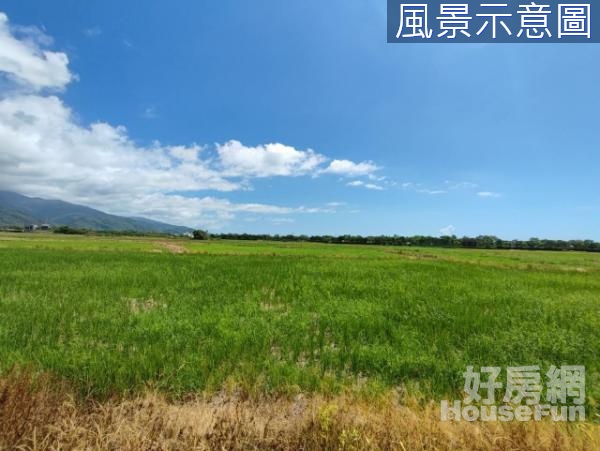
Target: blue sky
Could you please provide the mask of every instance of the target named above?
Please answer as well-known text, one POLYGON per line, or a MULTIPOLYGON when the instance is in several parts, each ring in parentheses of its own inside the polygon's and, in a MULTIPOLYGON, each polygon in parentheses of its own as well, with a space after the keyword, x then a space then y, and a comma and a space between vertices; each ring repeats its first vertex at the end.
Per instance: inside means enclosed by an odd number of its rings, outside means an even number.
MULTIPOLYGON (((386 44, 386 6, 384 1, 221 1, 216 2, 76 1, 45 2, 20 0, 3 2, 2 11, 7 15, 4 38, 22 42, 44 64, 27 66, 29 71, 45 69, 50 74, 43 81, 11 64, 2 68, 0 123, 12 133, 0 134, 5 156, 2 187, 45 197, 60 197, 120 214, 127 213, 221 231, 326 234, 493 234, 506 238, 600 238, 600 128, 598 124, 600 48, 592 44, 471 45, 467 44, 386 44), (50 64, 43 51, 66 55, 69 64, 50 64), (38 144, 22 143, 25 134, 39 137, 38 144), (15 124, 13 118, 36 117, 15 124)), ((18 62, 34 60, 18 53, 9 55, 18 62)))

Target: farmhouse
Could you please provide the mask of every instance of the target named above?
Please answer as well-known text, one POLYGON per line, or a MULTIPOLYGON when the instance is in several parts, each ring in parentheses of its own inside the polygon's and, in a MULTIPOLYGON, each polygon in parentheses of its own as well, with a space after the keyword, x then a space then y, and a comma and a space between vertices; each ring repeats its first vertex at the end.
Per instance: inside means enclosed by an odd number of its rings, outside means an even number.
POLYGON ((32 224, 25 225, 23 229, 26 232, 33 232, 37 230, 47 231, 51 230, 51 225, 46 223, 44 223, 40 225, 32 224))

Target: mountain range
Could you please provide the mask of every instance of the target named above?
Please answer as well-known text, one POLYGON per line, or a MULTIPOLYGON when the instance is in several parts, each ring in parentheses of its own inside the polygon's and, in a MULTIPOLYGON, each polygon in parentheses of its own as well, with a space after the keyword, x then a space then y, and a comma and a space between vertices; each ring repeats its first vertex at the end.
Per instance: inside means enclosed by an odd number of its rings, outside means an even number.
POLYGON ((25 196, 14 192, 0 191, 0 227, 8 227, 13 226, 22 227, 29 224, 37 224, 46 223, 52 226, 67 226, 75 228, 81 228, 99 231, 133 231, 143 233, 158 233, 181 234, 192 231, 188 227, 173 225, 139 217, 128 217, 113 215, 91 208, 58 200, 51 200, 25 196))

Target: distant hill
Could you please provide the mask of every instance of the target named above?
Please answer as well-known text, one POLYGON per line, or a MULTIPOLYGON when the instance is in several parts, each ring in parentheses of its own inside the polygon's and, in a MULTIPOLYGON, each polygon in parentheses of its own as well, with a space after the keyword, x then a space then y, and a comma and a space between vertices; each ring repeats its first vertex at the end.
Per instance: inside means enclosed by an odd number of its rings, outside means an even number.
POLYGON ((100 231, 133 231, 145 233, 149 232, 179 234, 189 232, 193 229, 185 227, 173 225, 138 217, 133 218, 113 215, 87 207, 58 200, 50 200, 28 197, 14 192, 0 191, 0 227, 47 223, 53 226, 65 225, 76 228, 83 228, 100 231))

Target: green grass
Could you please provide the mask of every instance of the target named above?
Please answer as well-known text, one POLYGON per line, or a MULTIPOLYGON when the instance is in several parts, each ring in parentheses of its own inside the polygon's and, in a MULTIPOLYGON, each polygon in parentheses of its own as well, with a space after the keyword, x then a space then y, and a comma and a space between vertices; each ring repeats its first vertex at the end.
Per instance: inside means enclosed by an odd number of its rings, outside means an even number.
POLYGON ((579 364, 587 366, 587 394, 592 407, 600 398, 600 254, 400 248, 296 243, 171 241, 189 253, 171 254, 153 238, 95 237, 13 234, 0 234, 0 369, 5 370, 16 363, 30 365, 70 379, 83 390, 99 395, 140 390, 149 384, 176 396, 193 391, 214 391, 231 384, 259 392, 289 393, 299 391, 336 392, 346 388, 380 392, 399 386, 436 398, 461 392, 465 366, 540 365, 544 371, 552 364, 579 364))

